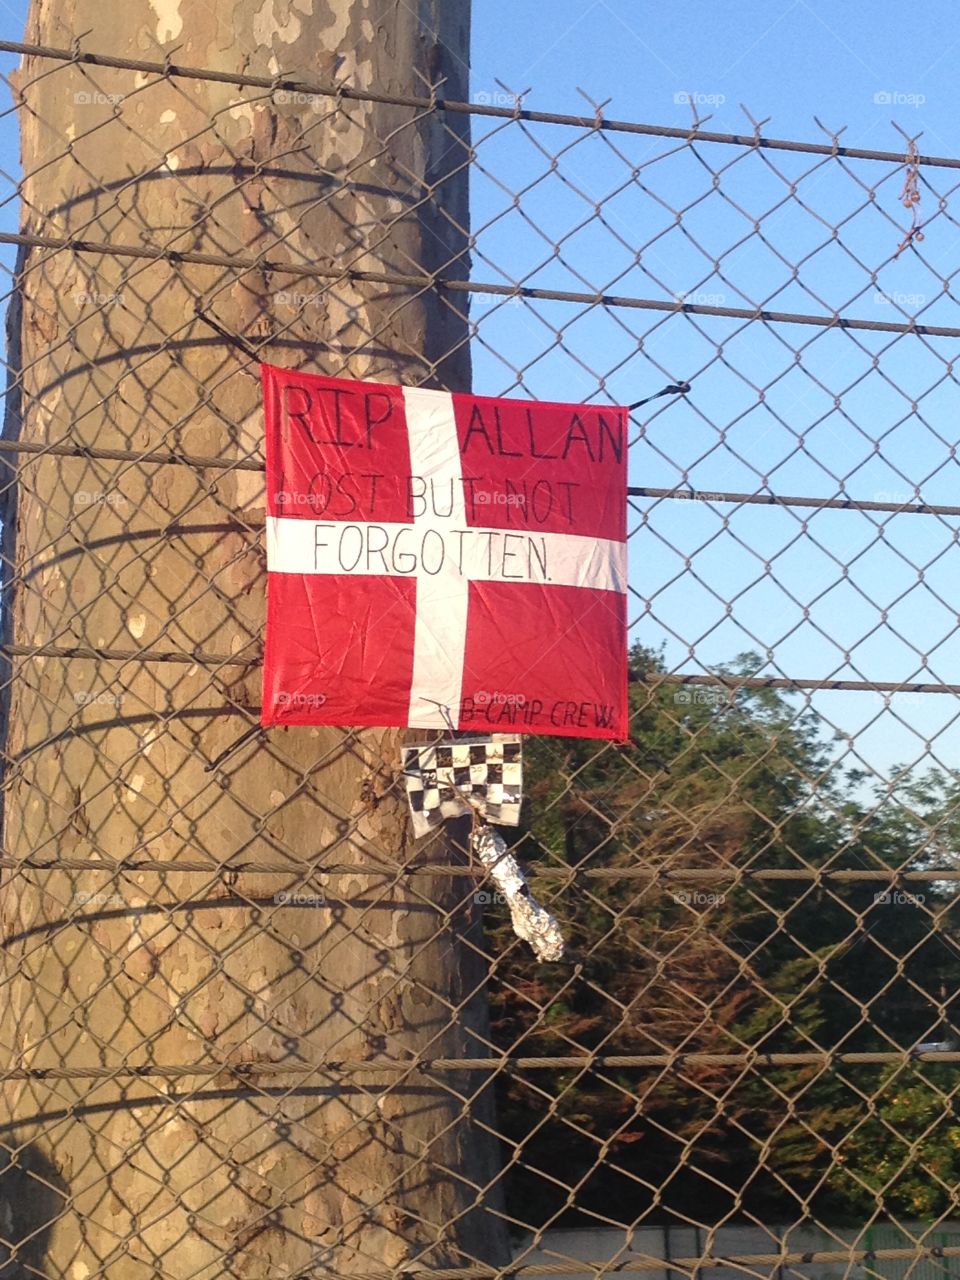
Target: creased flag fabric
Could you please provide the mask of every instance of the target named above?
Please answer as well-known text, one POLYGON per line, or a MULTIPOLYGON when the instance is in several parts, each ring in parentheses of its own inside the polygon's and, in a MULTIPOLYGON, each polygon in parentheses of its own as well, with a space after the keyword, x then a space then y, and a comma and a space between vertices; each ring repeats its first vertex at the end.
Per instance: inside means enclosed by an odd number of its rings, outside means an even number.
POLYGON ((268 585, 262 721, 266 725, 321 724, 395 726, 626 739, 628 735, 626 637, 626 409, 494 398, 325 377, 263 365, 267 478, 266 534, 268 585))

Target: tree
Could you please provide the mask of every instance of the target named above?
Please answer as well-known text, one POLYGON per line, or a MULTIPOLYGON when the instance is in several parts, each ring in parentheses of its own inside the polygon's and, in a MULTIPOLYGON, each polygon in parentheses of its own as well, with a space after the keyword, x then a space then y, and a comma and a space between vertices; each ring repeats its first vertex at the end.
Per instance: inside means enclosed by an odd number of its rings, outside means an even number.
MULTIPOLYGON (((65 444, 68 453, 21 453, 22 481, 5 514, 6 641, 47 651, 15 662, 7 710, 4 851, 22 864, 5 875, 0 902, 6 945, 3 1030, 6 1176, 0 1176, 0 1234, 26 1240, 16 1265, 36 1265, 42 1240, 50 1272, 117 1277, 297 1274, 311 1265, 348 1275, 412 1261, 426 1267, 505 1260, 484 1078, 377 1065, 484 1053, 487 1019, 463 889, 452 877, 397 873, 412 851, 403 795, 395 780, 400 733, 295 729, 241 741, 256 721, 265 575, 254 531, 264 518, 263 474, 248 469, 136 460, 142 453, 240 461, 261 448, 262 420, 253 342, 266 357, 325 373, 466 388, 470 375, 466 318, 434 290, 358 282, 348 272, 466 274, 468 132, 465 117, 288 88, 278 91, 27 56, 21 70, 25 234, 110 243, 114 251, 25 249, 10 333, 17 366, 6 433, 30 444, 65 444), (214 264, 117 255, 121 248, 212 254, 214 264), (295 890, 326 898, 326 906, 277 901, 295 890), (325 864, 363 864, 369 871, 310 875, 325 864), (249 862, 288 865, 289 875, 235 869, 249 862), (52 1231, 36 1221, 40 1199, 56 1208, 52 1231), (291 272, 239 265, 265 255, 291 272), (180 662, 115 655, 169 652, 180 662), (333 276, 298 275, 297 267, 329 268, 333 276), (205 660, 202 654, 234 655, 235 666, 205 660)), ((227 10, 196 0, 106 7, 100 0, 34 3, 26 40, 136 60, 155 58, 222 72, 346 82, 381 95, 466 97, 469 0, 385 4, 239 1, 227 10)), ((447 862, 442 841, 419 854, 447 862)))
MULTIPOLYGON (((563 920, 577 977, 566 967, 542 966, 530 972, 491 905, 489 918, 497 939, 493 1032, 501 1049, 526 1056, 608 1054, 890 1051, 940 1039, 941 1007, 960 987, 960 953, 944 920, 934 930, 931 917, 952 901, 947 888, 883 894, 883 883, 749 879, 731 888, 734 871, 901 869, 930 865, 930 832, 950 845, 958 799, 940 779, 913 780, 899 805, 859 803, 835 768, 814 717, 774 690, 693 691, 636 681, 630 747, 551 738, 527 743, 523 855, 535 872, 538 893, 563 920), (696 870, 725 873, 716 882, 655 884, 631 873, 696 870)), ((762 1222, 788 1222, 814 1213, 821 1222, 865 1221, 877 1212, 878 1195, 886 1210, 931 1215, 950 1207, 957 1140, 949 1082, 955 1068, 799 1065, 711 1066, 686 1062, 676 1069, 632 1068, 516 1073, 499 1081, 502 1124, 516 1148, 511 1194, 531 1226, 569 1219, 568 1188, 577 1187, 573 1210, 627 1223, 674 1214, 706 1223, 744 1214, 762 1222), (558 1123, 547 1127, 539 1119, 543 1096, 555 1098, 558 1123)), ((663 669, 658 655, 637 649, 632 664, 637 673, 655 676, 663 669)), ((759 660, 744 654, 725 670, 750 675, 759 660)))
MULTIPOLYGON (((571 880, 555 897, 583 977, 543 967, 532 980, 507 951, 496 973, 494 1032, 500 1045, 517 1053, 553 1055, 592 1051, 605 1054, 740 1053, 748 1043, 737 1028, 775 1002, 760 953, 745 942, 749 929, 770 932, 770 917, 754 887, 731 889, 727 873, 744 866, 797 863, 797 850, 810 856, 816 834, 801 806, 822 753, 814 725, 772 690, 743 691, 735 695, 649 687, 642 679, 633 686, 630 748, 556 739, 530 745, 524 857, 541 871, 570 872, 571 880), (720 881, 665 884, 631 878, 635 869, 664 873, 686 870, 719 872, 720 881)), ((521 1144, 523 1157, 514 1167, 514 1193, 528 1208, 531 1224, 562 1210, 567 1196, 553 1171, 563 1167, 567 1184, 578 1184, 577 1207, 631 1221, 658 1196, 662 1213, 696 1202, 705 1215, 724 1206, 716 1178, 734 1184, 747 1167, 755 1169, 755 1143, 736 1127, 739 1069, 688 1064, 679 1073, 650 1069, 558 1073, 502 1082, 501 1112, 510 1137, 521 1144), (560 1125, 548 1130, 529 1117, 537 1085, 558 1096, 560 1125)), ((659 656, 636 648, 631 665, 637 673, 655 675, 663 669, 659 656)))

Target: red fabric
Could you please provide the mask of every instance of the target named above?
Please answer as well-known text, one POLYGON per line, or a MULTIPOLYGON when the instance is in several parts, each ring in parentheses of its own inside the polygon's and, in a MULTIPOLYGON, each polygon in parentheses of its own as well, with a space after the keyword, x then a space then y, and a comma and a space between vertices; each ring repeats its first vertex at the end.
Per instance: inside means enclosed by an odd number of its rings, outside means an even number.
POLYGON ((627 729, 621 714, 627 703, 626 665, 616 661, 625 636, 625 597, 618 593, 566 587, 545 588, 539 611, 530 608, 527 597, 534 588, 520 583, 473 583, 470 587, 470 606, 460 727, 465 730, 554 733, 567 736, 626 737, 627 729), (524 704, 510 699, 509 690, 531 690, 524 704), (503 618, 511 619, 508 633, 503 626, 503 618))
POLYGON ((266 725, 327 724, 384 726, 433 723, 422 718, 440 705, 447 727, 484 732, 501 730, 623 740, 628 736, 625 571, 627 409, 421 393, 387 385, 327 378, 264 365, 268 538, 268 594, 262 721, 266 725))

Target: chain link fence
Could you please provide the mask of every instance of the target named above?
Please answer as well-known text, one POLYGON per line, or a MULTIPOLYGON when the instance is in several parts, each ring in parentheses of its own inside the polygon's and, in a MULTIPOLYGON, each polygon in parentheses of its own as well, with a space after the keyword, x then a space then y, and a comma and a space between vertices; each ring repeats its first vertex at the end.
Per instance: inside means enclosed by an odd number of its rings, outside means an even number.
POLYGON ((243 1249, 265 1232, 280 1233, 271 1275, 331 1274, 330 1249, 351 1238, 355 1269, 467 1280, 488 1276, 943 1276, 960 1274, 958 827, 956 385, 958 226, 952 204, 959 161, 922 155, 905 134, 888 153, 766 138, 753 120, 742 137, 608 120, 596 104, 577 117, 531 112, 501 86, 480 87, 469 104, 390 94, 6 44, 31 60, 10 91, 33 133, 39 163, 4 194, 24 203, 9 280, 8 418, 3 440, 6 642, 3 1078, 0 1274, 45 1276, 51 1236, 113 1223, 100 1273, 128 1257, 132 1275, 242 1275, 243 1249), (538 965, 511 933, 492 885, 453 856, 399 855, 377 823, 404 805, 397 768, 348 727, 305 759, 258 725, 259 616, 245 603, 262 595, 263 459, 256 411, 234 418, 233 387, 252 405, 258 361, 323 344, 329 373, 376 349, 396 312, 426 298, 449 319, 450 344, 409 350, 395 379, 448 385, 469 349, 478 393, 636 404, 630 491, 632 742, 527 739, 524 819, 513 846, 570 942, 561 965, 538 965), (337 965, 346 937, 363 935, 390 989, 405 982, 446 1012, 427 1034, 380 1036, 316 1062, 283 1021, 316 987, 361 1030, 366 1014, 337 965), (471 220, 440 207, 463 246, 377 264, 375 248, 393 228, 362 212, 383 155, 399 156, 426 120, 442 137, 429 183, 393 189, 397 223, 415 221, 468 168, 471 220), (364 141, 318 175, 315 201, 343 223, 327 261, 304 261, 290 245, 314 206, 286 208, 284 235, 263 192, 309 158, 319 131, 364 141), (423 1081, 489 1140, 496 1157, 485 1173, 459 1173, 433 1140, 409 1147, 398 1116, 423 1081), (460 1180, 460 1200, 436 1193, 442 1228, 409 1259, 380 1246, 383 1215, 409 1212, 411 1186, 460 1180), (260 148, 224 160, 254 229, 241 244, 206 187, 207 145, 239 118, 260 148), (170 124, 154 163, 107 182, 88 169, 84 141, 136 133, 144 116, 170 124), (480 1206, 510 1232, 512 1262, 494 1265, 456 1236, 462 1217, 480 1206), (399 1181, 344 1176, 371 1115, 404 1173, 399 1181), (52 216, 31 206, 32 180, 68 156, 85 191, 52 216), (473 971, 438 977, 432 946, 462 920, 473 971), (310 1135, 341 1092, 358 1099, 322 1159, 310 1135), (150 224, 149 203, 159 180, 174 190, 181 221, 166 239, 150 224), (306 1204, 305 1263, 286 1262, 283 1209, 306 1204), (160 1240, 172 1170, 193 1162, 173 1236, 160 1240), (257 1117, 226 1150, 206 1126, 242 1104, 257 1117), (222 113, 192 125, 190 93, 196 83, 223 85, 222 113), (214 355, 203 382, 182 358, 181 320, 214 355), (203 1188, 225 1167, 247 1199, 239 1217, 203 1188), (39 507, 58 523, 26 553, 13 537, 39 507), (490 1005, 454 1053, 444 1036, 478 997, 490 1005), (395 960, 397 892, 423 919, 395 960), (306 862, 290 834, 314 823, 336 830, 306 862), (245 1027, 228 1062, 196 1050, 234 1025, 245 1027), (292 147, 272 140, 267 120, 294 109, 301 123, 292 147), (48 124, 43 104, 66 94, 74 122, 67 137, 48 124), (395 129, 370 137, 370 103, 395 110, 395 129), (90 629, 90 607, 116 600, 117 626, 90 629), (178 988, 164 959, 188 951, 190 982, 178 988), (351 299, 359 287, 377 294, 383 328, 351 299), (214 754, 203 727, 226 712, 230 731, 214 754), (343 760, 369 775, 345 806, 343 760), (89 1159, 59 1158, 75 1129, 85 1131, 89 1159), (121 407, 137 425, 121 443, 105 427, 121 407), (321 1185, 342 1197, 336 1223, 317 1209, 321 1185), (122 1107, 133 1118, 123 1146, 106 1123, 122 1107), (130 1190, 123 1170, 135 1165, 156 1194, 130 1190), (227 621, 206 627, 201 604, 215 598, 227 621), (351 884, 364 885, 358 916, 343 915, 351 884), (190 776, 191 801, 173 801, 176 776, 190 776), (24 324, 44 349, 22 359, 24 324))

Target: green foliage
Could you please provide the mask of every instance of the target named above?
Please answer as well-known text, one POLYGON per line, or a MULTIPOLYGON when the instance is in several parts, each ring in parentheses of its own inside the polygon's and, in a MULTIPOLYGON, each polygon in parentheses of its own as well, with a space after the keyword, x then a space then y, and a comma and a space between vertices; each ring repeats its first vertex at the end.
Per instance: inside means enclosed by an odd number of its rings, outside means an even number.
POLYGON ((955 1068, 929 1065, 915 1068, 886 1070, 877 1082, 873 1104, 858 1115, 847 1132, 837 1135, 837 1168, 831 1183, 836 1200, 852 1216, 862 1215, 865 1206, 881 1206, 885 1213, 930 1220, 957 1212, 960 1177, 960 1128, 950 1094, 955 1085, 955 1068))
MULTIPOLYGON (((700 1053, 896 1050, 942 1036, 944 994, 960 990, 960 953, 950 933, 951 885, 902 886, 900 900, 877 902, 890 883, 755 879, 751 871, 883 870, 949 865, 960 822, 960 794, 944 776, 903 780, 872 803, 862 800, 863 777, 839 774, 813 716, 773 689, 695 690, 657 681, 661 656, 636 648, 632 656, 633 743, 626 747, 577 739, 529 738, 525 742, 527 798, 519 854, 532 870, 538 894, 562 919, 570 951, 560 965, 536 965, 494 907, 486 921, 497 960, 492 997, 493 1035, 501 1048, 523 1056, 700 1053), (719 872, 717 879, 670 881, 672 872, 719 872)), ((912 1215, 939 1212, 954 1172, 955 1132, 944 1081, 920 1066, 890 1094, 891 1080, 875 1067, 702 1065, 683 1061, 669 1071, 660 1067, 505 1074, 499 1086, 500 1127, 513 1144, 512 1192, 528 1224, 570 1215, 567 1187, 577 1185, 577 1207, 630 1222, 656 1202, 659 1215, 679 1214, 694 1196, 701 1215, 750 1212, 794 1218, 805 1203, 837 1222, 874 1213, 878 1201, 912 1215), (899 1124, 906 1140, 889 1136, 899 1124)), ((751 674, 760 659, 742 654, 725 673, 751 674)))

